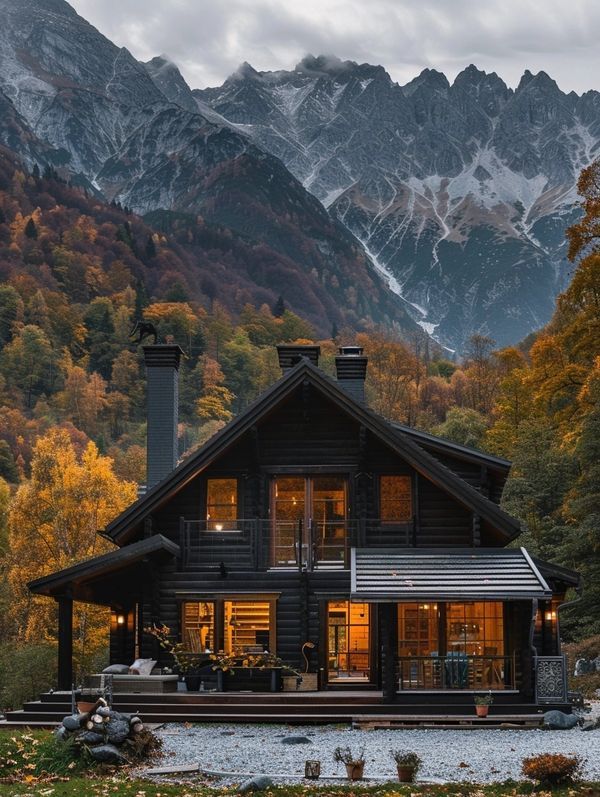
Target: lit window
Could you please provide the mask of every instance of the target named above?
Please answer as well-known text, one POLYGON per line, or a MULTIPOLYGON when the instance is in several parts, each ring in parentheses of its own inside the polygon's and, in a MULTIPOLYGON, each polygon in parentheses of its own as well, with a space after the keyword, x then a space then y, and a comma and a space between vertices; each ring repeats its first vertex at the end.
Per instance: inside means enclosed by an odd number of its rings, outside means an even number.
POLYGON ((271 601, 261 601, 225 600, 224 605, 224 652, 229 653, 260 653, 267 650, 274 653, 271 635, 271 601))
POLYGON ((412 519, 412 495, 411 480, 410 476, 390 475, 384 475, 380 477, 380 517, 383 522, 399 522, 403 523, 408 522, 412 519))
POLYGON ((238 511, 237 502, 237 479, 231 478, 207 479, 206 526, 207 530, 218 531, 235 529, 238 511))
POLYGON ((214 652, 215 638, 215 606, 213 602, 203 601, 185 602, 183 606, 183 640, 186 649, 193 653, 214 652))

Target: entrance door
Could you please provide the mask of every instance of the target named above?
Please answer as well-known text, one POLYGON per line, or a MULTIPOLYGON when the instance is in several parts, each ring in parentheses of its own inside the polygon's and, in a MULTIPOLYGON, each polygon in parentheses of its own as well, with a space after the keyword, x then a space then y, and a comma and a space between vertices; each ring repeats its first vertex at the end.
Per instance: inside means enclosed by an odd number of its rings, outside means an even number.
POLYGON ((370 624, 370 605, 365 603, 353 603, 349 601, 329 601, 327 611, 328 660, 327 664, 328 682, 337 685, 353 685, 369 683, 371 679, 370 624))
POLYGON ((272 567, 308 566, 313 567, 325 566, 345 567, 347 555, 347 481, 345 477, 336 475, 316 475, 312 476, 278 476, 273 479, 271 504, 272 510, 272 567))

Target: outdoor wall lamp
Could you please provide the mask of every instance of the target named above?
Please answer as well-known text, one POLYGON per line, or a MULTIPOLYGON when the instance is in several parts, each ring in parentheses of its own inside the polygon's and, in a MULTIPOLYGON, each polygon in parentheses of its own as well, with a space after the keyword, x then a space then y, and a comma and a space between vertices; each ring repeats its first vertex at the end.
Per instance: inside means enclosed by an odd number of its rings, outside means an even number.
POLYGON ((123 626, 125 623, 125 616, 122 614, 117 614, 116 621, 118 626, 123 626))

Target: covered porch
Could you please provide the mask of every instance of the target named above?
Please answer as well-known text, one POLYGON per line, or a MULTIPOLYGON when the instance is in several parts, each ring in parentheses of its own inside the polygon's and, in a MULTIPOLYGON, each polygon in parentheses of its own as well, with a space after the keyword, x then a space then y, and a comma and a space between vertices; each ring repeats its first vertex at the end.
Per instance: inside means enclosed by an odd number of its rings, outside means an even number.
POLYGON ((567 702, 566 667, 558 636, 558 589, 550 587, 540 569, 524 549, 413 549, 400 551, 391 549, 352 549, 351 601, 376 608, 378 617, 380 682, 386 701, 411 704, 418 694, 445 693, 448 697, 491 691, 497 696, 513 694, 529 703, 567 702), (551 670, 554 676, 551 686, 543 674, 551 670), (539 644, 540 636, 547 640, 544 649, 539 644))
POLYGON ((74 681, 73 662, 73 603, 77 601, 109 607, 111 611, 110 628, 110 661, 132 662, 137 656, 141 631, 140 625, 141 619, 138 607, 144 604, 154 607, 158 616, 155 567, 160 561, 179 556, 179 546, 159 534, 127 546, 83 561, 73 566, 35 580, 29 584, 30 590, 36 594, 54 598, 58 605, 58 689, 68 691, 72 689, 74 681))

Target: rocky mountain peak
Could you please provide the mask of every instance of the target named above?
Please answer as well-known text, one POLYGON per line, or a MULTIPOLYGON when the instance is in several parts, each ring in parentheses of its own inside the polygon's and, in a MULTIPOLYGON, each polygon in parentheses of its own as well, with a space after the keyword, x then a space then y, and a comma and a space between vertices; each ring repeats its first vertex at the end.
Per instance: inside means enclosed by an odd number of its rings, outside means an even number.
POLYGON ((198 113, 198 107, 191 90, 181 74, 178 67, 164 54, 147 61, 144 65, 154 84, 168 100, 193 113, 198 113))
POLYGON ((449 90, 450 86, 449 81, 443 73, 434 69, 424 68, 418 76, 402 87, 403 91, 406 96, 410 96, 418 92, 438 91, 445 92, 449 90))

